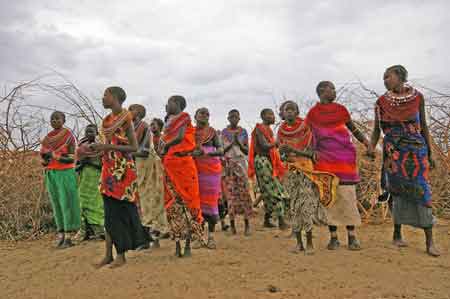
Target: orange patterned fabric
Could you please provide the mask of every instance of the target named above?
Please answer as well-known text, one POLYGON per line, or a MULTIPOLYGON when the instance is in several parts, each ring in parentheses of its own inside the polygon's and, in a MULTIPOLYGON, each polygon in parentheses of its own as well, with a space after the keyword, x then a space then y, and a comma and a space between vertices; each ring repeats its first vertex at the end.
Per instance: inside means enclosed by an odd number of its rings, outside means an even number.
POLYGON ((69 129, 65 128, 61 128, 63 129, 54 130, 49 133, 41 142, 41 155, 44 155, 48 153, 52 153, 56 159, 51 159, 45 169, 52 170, 63 170, 72 168, 76 167, 74 163, 63 163, 58 161, 58 158, 62 156, 69 156, 74 154, 69 154, 69 148, 72 147, 74 148, 76 144, 76 140, 74 136, 69 129))
POLYGON ((169 118, 165 126, 163 134, 161 138, 164 143, 167 143, 174 139, 178 136, 179 130, 185 127, 185 133, 182 141, 178 144, 171 147, 163 159, 163 165, 165 173, 164 179, 165 207, 167 211, 172 207, 177 200, 182 200, 189 211, 191 216, 200 224, 203 220, 200 208, 200 199, 197 169, 194 160, 191 156, 186 154, 192 152, 195 148, 195 129, 192 125, 190 115, 183 112, 178 115, 169 118))
MULTIPOLYGON (((119 200, 124 200, 135 203, 139 200, 137 188, 137 175, 135 163, 131 153, 125 153, 118 151, 108 151, 103 153, 102 162, 102 169, 100 187, 100 192, 109 197, 119 200)), ((117 145, 128 145, 127 129, 132 125, 132 116, 130 112, 125 109, 118 115, 110 114, 104 118, 100 134, 102 142, 117 145)))

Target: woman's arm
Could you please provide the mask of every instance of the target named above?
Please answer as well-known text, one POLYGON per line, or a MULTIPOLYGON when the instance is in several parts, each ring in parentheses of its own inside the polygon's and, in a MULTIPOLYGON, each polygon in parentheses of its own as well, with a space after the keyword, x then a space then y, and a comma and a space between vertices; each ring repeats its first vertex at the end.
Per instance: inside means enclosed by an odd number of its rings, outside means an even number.
POLYGON ((162 149, 160 155, 164 155, 168 152, 171 147, 181 143, 184 138, 186 130, 187 124, 179 129, 177 136, 175 138, 164 144, 162 149))
POLYGON ((275 147, 276 147, 276 143, 272 144, 268 142, 264 136, 260 131, 259 129, 256 129, 256 136, 258 144, 261 148, 262 150, 266 151, 266 152, 275 147))
POLYGON ((146 128, 143 135, 142 140, 138 141, 140 146, 139 147, 138 151, 134 153, 133 154, 134 157, 147 158, 149 157, 150 142, 149 129, 150 128, 146 128))
POLYGON ((362 143, 367 147, 369 147, 369 142, 366 137, 355 125, 351 119, 350 121, 346 123, 347 128, 351 131, 353 135, 358 141, 362 143))
POLYGON ((374 156, 375 149, 379 140, 381 132, 380 124, 379 121, 378 108, 375 108, 375 115, 373 132, 372 133, 370 143, 367 151, 367 155, 370 156, 374 156))
POLYGON ((210 156, 223 156, 224 152, 223 146, 220 139, 218 135, 216 134, 213 139, 213 144, 216 149, 216 151, 208 153, 207 155, 210 156))
POLYGON ((428 152, 428 156, 429 162, 431 167, 434 167, 434 162, 432 158, 432 157, 431 136, 429 132, 429 130, 426 119, 425 104, 425 102, 423 96, 421 96, 419 111, 420 116, 421 128, 421 132, 427 144, 428 152))

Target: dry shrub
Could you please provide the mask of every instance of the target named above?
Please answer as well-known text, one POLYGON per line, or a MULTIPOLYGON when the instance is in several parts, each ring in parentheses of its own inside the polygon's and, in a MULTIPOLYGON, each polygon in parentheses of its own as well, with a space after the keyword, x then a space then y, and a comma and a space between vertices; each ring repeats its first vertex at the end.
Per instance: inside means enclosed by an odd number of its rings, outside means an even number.
POLYGON ((0 239, 6 239, 11 240, 35 238, 43 233, 48 231, 52 225, 52 219, 51 208, 44 187, 43 176, 43 172, 39 156, 33 152, 2 152, 0 159, 0 193, 3 197, 0 203, 0 239))

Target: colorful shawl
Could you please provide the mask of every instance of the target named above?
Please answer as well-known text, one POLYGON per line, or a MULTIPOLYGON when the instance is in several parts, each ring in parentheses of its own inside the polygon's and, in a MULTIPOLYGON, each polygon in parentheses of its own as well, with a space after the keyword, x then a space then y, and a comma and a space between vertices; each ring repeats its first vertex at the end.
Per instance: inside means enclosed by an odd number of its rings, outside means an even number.
MULTIPOLYGON (((335 175, 329 172, 317 171, 314 170, 314 166, 312 160, 308 158, 297 156, 293 158, 288 156, 288 168, 290 172, 300 171, 314 183, 318 187, 321 202, 325 207, 329 207, 333 205, 336 199, 337 189, 339 182, 339 178, 335 175)), ((298 118, 292 127, 287 122, 283 122, 277 134, 280 144, 287 144, 298 150, 306 150, 311 144, 312 138, 312 134, 310 129, 302 119, 298 118)))
MULTIPOLYGON (((222 140, 225 147, 229 146, 233 141, 233 135, 235 135, 236 134, 238 139, 240 143, 244 145, 248 145, 248 135, 246 130, 241 127, 237 127, 236 129, 231 129, 230 127, 226 127, 228 128, 223 129, 221 133, 222 140)), ((238 145, 233 145, 231 149, 226 153, 225 154, 225 158, 246 158, 246 155, 243 153, 238 145)))
POLYGON ((432 195, 429 177, 429 158, 427 142, 422 134, 420 114, 420 103, 423 97, 421 93, 414 89, 411 89, 409 94, 403 97, 397 97, 393 93, 389 92, 379 98, 376 105, 376 111, 384 134, 383 143, 383 161, 381 185, 383 189, 387 190, 392 194, 404 197, 418 202, 425 206, 432 207, 432 195))
MULTIPOLYGON (((257 124, 255 128, 252 133, 252 137, 249 150, 249 161, 248 174, 250 178, 255 177, 255 148, 257 140, 256 129, 260 131, 269 143, 274 144, 275 142, 274 135, 272 129, 268 126, 261 124, 257 124)), ((269 154, 272 165, 273 171, 273 176, 276 177, 281 178, 284 176, 285 170, 284 166, 281 160, 278 150, 274 147, 270 149, 269 154)))
MULTIPOLYGON (((100 192, 105 195, 113 198, 117 200, 124 200, 135 203, 138 201, 137 182, 137 176, 135 163, 131 153, 125 153, 118 151, 108 151, 103 153, 102 162, 102 170, 100 188, 100 192)), ((103 142, 115 145, 125 145, 129 144, 126 132, 129 127, 132 126, 132 114, 124 108, 119 114, 115 115, 111 113, 103 119, 100 135, 103 142)))
POLYGON ((170 117, 166 122, 163 133, 161 137, 162 142, 167 143, 176 138, 181 128, 186 127, 183 140, 178 144, 171 147, 163 159, 164 174, 164 192, 165 206, 166 210, 172 207, 176 200, 183 200, 191 215, 198 223, 202 223, 203 219, 200 207, 200 199, 197 168, 192 156, 184 154, 192 152, 195 148, 195 129, 192 125, 189 114, 183 112, 178 115, 170 117))
POLYGON ((71 156, 68 152, 70 147, 73 146, 74 147, 76 143, 76 139, 69 129, 65 128, 60 129, 51 131, 41 142, 41 151, 40 149, 41 156, 51 153, 53 153, 56 159, 51 159, 45 169, 62 170, 76 167, 74 163, 64 163, 57 161, 58 157, 65 156, 71 156))
POLYGON ((360 181, 357 169, 356 152, 356 148, 352 142, 350 133, 345 124, 351 120, 350 114, 342 104, 333 103, 325 104, 317 103, 308 113, 305 121, 307 125, 311 127, 313 136, 312 143, 312 147, 317 156, 317 160, 314 166, 314 170, 335 174, 340 180, 340 184, 355 184, 360 181))
POLYGON ((384 95, 379 98, 376 104, 377 109, 377 113, 380 118, 379 121, 391 122, 395 121, 400 122, 407 121, 413 119, 419 110, 420 100, 422 96, 417 90, 413 89, 407 96, 401 97, 394 96, 394 95, 390 90, 384 95))

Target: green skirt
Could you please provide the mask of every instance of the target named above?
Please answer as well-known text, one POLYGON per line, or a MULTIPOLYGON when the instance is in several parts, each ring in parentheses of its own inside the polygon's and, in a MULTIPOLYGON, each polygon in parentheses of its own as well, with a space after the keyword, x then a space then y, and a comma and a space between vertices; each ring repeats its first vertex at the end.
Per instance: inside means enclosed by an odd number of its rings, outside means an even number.
POLYGON ((88 165, 84 166, 80 173, 79 178, 79 190, 78 188, 81 210, 81 216, 83 224, 94 226, 98 226, 103 227, 104 223, 104 215, 103 198, 99 190, 98 186, 101 173, 101 170, 97 169, 94 167, 88 165))
POLYGON ((47 189, 53 210, 54 218, 58 232, 72 232, 77 231, 80 227, 81 218, 80 217, 80 206, 78 197, 77 182, 75 171, 72 167, 71 169, 61 170, 47 170, 45 178, 47 189))
POLYGON ((282 185, 277 177, 273 177, 273 170, 271 162, 268 157, 256 155, 255 160, 255 170, 258 184, 264 203, 266 213, 270 214, 275 213, 271 216, 283 216, 288 205, 289 196, 282 185))

